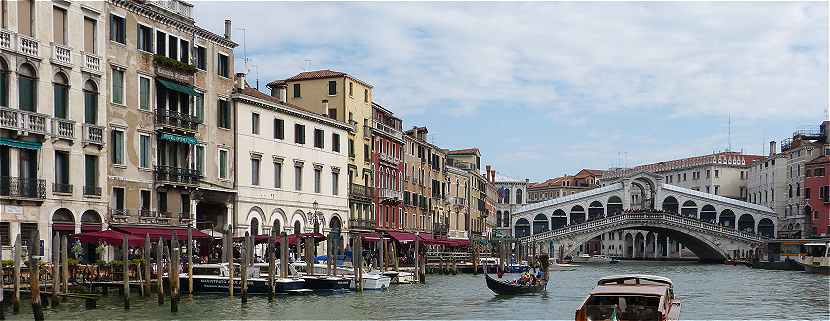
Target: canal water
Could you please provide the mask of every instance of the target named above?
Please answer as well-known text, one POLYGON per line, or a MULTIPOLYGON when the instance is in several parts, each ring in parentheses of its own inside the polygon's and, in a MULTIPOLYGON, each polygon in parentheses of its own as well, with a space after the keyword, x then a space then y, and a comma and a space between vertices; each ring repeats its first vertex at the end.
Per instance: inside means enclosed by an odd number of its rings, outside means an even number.
MULTIPOLYGON (((644 273, 665 276, 673 279, 676 294, 682 301, 682 320, 720 319, 725 320, 769 319, 830 319, 828 292, 830 277, 790 271, 774 271, 756 270, 741 266, 709 265, 685 262, 646 262, 625 261, 616 265, 584 265, 572 271, 553 272, 547 295, 508 297, 497 297, 484 286, 483 276, 463 275, 447 276, 430 274, 426 285, 394 285, 386 291, 368 291, 362 294, 354 293, 278 297, 272 304, 264 297, 250 297, 246 306, 242 306, 238 297, 231 299, 222 295, 202 295, 191 298, 183 297, 177 314, 170 313, 169 302, 160 307, 154 298, 146 300, 134 293, 129 312, 123 309, 120 298, 111 295, 100 302, 97 310, 85 310, 81 301, 74 301, 46 311, 46 320, 95 319, 106 320, 191 319, 209 320, 232 319, 498 319, 539 319, 572 320, 577 307, 601 277, 613 274, 630 273, 644 273)), ((7 320, 31 320, 31 309, 25 305, 20 315, 10 315, 7 308, 7 320)))

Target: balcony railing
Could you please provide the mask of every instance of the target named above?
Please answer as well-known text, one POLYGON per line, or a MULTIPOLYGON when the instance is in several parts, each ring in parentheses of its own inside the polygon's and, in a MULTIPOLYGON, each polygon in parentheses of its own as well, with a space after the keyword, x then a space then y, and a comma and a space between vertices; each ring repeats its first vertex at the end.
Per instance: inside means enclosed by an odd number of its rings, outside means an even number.
POLYGON ((52 118, 52 134, 54 137, 66 139, 70 140, 74 140, 75 121, 56 118, 52 118))
POLYGON ((11 198, 46 199, 46 185, 45 180, 41 179, 33 178, 5 177, 0 177, 0 196, 11 198))
POLYGON ((165 109, 157 109, 155 115, 155 120, 156 124, 166 127, 170 127, 190 132, 194 132, 198 130, 198 127, 202 122, 195 116, 179 113, 181 112, 165 109))
POLYGON ((53 186, 52 193, 68 194, 72 194, 74 189, 72 184, 54 183, 53 182, 53 186))
POLYGON ((449 230, 447 224, 438 223, 434 223, 432 231, 434 235, 447 235, 449 230))
POLYGON ((15 109, 0 107, 0 128, 14 130, 36 133, 46 135, 47 133, 47 115, 15 109))
POLYGON ((156 6, 167 10, 175 14, 177 14, 189 19, 192 19, 192 9, 193 5, 184 1, 176 0, 154 0, 148 2, 156 6))
POLYGON ((360 185, 353 183, 350 185, 349 194, 350 198, 354 198, 367 200, 371 200, 372 196, 372 192, 373 188, 360 185))
POLYGON ((83 124, 83 142, 87 144, 96 144, 102 146, 104 145, 104 127, 91 124, 83 124))
POLYGON ((129 215, 129 210, 125 209, 116 209, 110 208, 110 223, 129 223, 130 216, 129 215))
POLYGON ((360 219, 356 219, 352 218, 353 219, 349 219, 349 228, 352 229, 357 229, 370 230, 374 229, 376 225, 375 221, 369 220, 360 219))
POLYGON ((81 65, 83 71, 91 72, 100 74, 102 72, 101 65, 101 57, 91 53, 84 52, 82 55, 83 59, 83 63, 81 65))
POLYGON ((52 46, 52 61, 56 63, 68 66, 72 66, 72 58, 71 49, 67 46, 62 45, 53 43, 52 46))
POLYGON ((393 156, 389 154, 383 153, 378 153, 379 157, 380 160, 397 165, 398 164, 400 163, 400 159, 393 156))
POLYGON ((18 43, 18 49, 19 53, 32 57, 39 58, 39 43, 36 39, 19 34, 17 35, 18 43))
POLYGON ((83 195, 88 196, 101 196, 102 194, 102 188, 99 186, 89 186, 85 185, 83 189, 83 195))
POLYGON ((15 34, 11 31, 4 29, 0 29, 0 49, 4 49, 9 51, 13 51, 14 49, 15 38, 15 34))
POLYGON ((154 166, 155 179, 156 181, 166 183, 186 185, 197 185, 202 176, 198 170, 161 165, 154 166))
POLYGON ((379 194, 380 198, 389 201, 398 201, 402 200, 402 192, 400 191, 395 190, 387 188, 379 188, 379 194))
POLYGON ((384 123, 373 120, 372 125, 373 123, 373 129, 390 136, 399 140, 400 140, 404 139, 402 138, 403 134, 402 133, 399 129, 395 129, 394 127, 384 124, 384 123))

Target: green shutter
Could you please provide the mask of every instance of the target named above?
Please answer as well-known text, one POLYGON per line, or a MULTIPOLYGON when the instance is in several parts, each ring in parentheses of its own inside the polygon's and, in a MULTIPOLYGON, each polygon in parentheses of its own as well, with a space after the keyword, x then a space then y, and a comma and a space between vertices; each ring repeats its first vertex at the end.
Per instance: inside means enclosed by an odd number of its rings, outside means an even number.
POLYGON ((97 100, 98 96, 96 93, 92 92, 85 91, 84 94, 85 116, 85 123, 90 124, 97 124, 97 100))
POLYGON ((55 84, 54 87, 54 117, 62 119, 67 119, 67 90, 66 86, 55 84))
POLYGON ((123 71, 113 69, 112 76, 113 74, 112 81, 112 87, 113 103, 123 104, 124 87, 123 86, 123 71))
POLYGON ((204 122, 204 95, 200 93, 197 93, 194 97, 195 111, 195 115, 197 119, 201 122, 204 122))
POLYGON ((8 107, 8 72, 6 71, 0 71, 0 106, 7 107, 8 107))
POLYGON ((219 163, 220 161, 219 168, 220 172, 219 174, 220 178, 227 178, 227 153, 223 151, 219 151, 219 163))
POLYGON ((150 80, 147 78, 140 78, 140 84, 139 82, 140 88, 139 87, 140 94, 140 103, 139 108, 142 110, 149 110, 150 102, 150 80))
POLYGON ((19 106, 21 110, 35 112, 35 80, 27 77, 19 76, 19 106))

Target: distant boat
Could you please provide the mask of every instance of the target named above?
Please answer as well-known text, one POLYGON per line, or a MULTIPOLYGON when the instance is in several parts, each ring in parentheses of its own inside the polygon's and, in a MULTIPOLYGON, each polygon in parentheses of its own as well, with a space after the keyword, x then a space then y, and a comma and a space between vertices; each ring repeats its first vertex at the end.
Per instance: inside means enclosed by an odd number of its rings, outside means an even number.
POLYGON ((611 258, 605 255, 595 255, 583 254, 573 259, 572 258, 572 262, 577 263, 593 263, 610 264, 619 263, 619 261, 611 258))
POLYGON ((634 274, 603 277, 575 312, 575 321, 614 320, 655 320, 660 321, 679 320, 681 304, 674 295, 672 283, 670 279, 658 276, 634 274))
POLYGON ((799 262, 799 263, 807 273, 830 275, 830 242, 824 243, 809 243, 802 245, 805 247, 807 255, 803 256, 799 262))

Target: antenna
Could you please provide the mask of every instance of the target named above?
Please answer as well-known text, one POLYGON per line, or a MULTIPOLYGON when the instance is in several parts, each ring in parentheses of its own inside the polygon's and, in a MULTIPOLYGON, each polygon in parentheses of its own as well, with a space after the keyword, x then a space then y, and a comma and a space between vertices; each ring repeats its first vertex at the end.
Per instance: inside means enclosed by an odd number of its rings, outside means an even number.
POLYGON ((246 28, 242 27, 243 28, 235 28, 242 31, 243 39, 243 59, 244 69, 246 74, 250 72, 250 70, 248 64, 249 61, 247 56, 246 35, 246 28))
POLYGON ((252 64, 252 66, 255 70, 256 78, 256 88, 259 92, 259 81, 260 79, 258 69, 258 64, 252 64))
POLYGON ((731 111, 728 116, 728 147, 727 151, 730 152, 732 151, 731 144, 731 111))
POLYGON ((308 71, 310 68, 311 59, 304 59, 304 71, 308 71))

